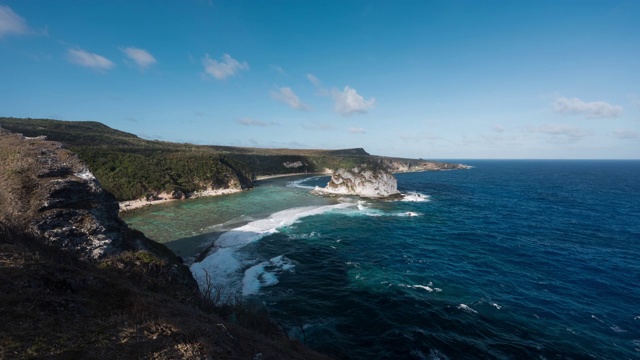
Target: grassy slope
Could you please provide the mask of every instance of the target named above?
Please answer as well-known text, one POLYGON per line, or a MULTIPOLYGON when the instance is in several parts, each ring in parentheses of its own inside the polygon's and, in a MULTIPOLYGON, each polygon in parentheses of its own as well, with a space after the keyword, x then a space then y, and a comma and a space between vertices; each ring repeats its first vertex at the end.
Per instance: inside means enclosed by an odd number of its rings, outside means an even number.
POLYGON ((219 146, 207 146, 145 140, 131 134, 113 129, 97 122, 83 122, 34 119, 0 118, 0 125, 8 130, 31 137, 46 135, 49 140, 59 141, 76 153, 90 168, 106 189, 115 194, 118 200, 128 200, 148 194, 177 190, 188 192, 205 188, 250 187, 255 176, 304 172, 315 172, 342 167, 349 168, 367 162, 375 165, 376 159, 362 149, 324 150, 263 149, 219 146), (301 162, 301 167, 287 167, 283 164, 301 162))
POLYGON ((83 262, 43 245, 36 239, 7 227, 0 221, 0 344, 0 359, 50 358, 55 359, 134 359, 138 358, 153 359, 253 359, 261 352, 261 359, 324 359, 325 357, 306 349, 298 342, 288 340, 279 327, 268 319, 267 314, 241 304, 234 306, 214 306, 195 297, 190 288, 182 288, 172 280, 161 260, 145 252, 126 253, 98 264, 83 262))

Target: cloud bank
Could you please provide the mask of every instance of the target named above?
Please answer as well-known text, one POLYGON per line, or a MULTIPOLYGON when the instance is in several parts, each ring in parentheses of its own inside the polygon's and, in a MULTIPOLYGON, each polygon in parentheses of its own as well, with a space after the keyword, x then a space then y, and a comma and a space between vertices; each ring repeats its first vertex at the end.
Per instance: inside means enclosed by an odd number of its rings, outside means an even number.
POLYGON ((366 100, 360 95, 358 94, 356 90, 346 85, 342 92, 334 88, 331 92, 331 96, 334 101, 334 110, 343 116, 350 116, 354 114, 364 114, 368 112, 368 110, 373 109, 375 105, 375 98, 371 98, 366 100))
POLYGON ((611 118, 619 116, 623 113, 623 108, 618 105, 613 105, 602 101, 586 102, 576 98, 559 97, 553 104, 553 111, 561 114, 570 115, 576 115, 581 114, 586 115, 587 118, 611 118))
POLYGON ((129 59, 133 60, 138 67, 143 70, 156 63, 156 59, 146 50, 138 48, 132 47, 125 48, 121 48, 121 50, 129 59))
POLYGON ((306 111, 310 109, 310 107, 302 102, 299 98, 293 91, 290 87, 281 87, 277 91, 273 90, 270 93, 273 99, 286 104, 292 108, 297 110, 306 111))
POLYGON ((81 66, 90 68, 98 70, 107 70, 113 68, 115 64, 103 56, 80 49, 68 49, 67 53, 67 57, 70 62, 81 66))
POLYGON ((219 62, 215 60, 210 58, 207 53, 202 61, 205 68, 205 73, 210 75, 219 80, 222 80, 232 76, 243 70, 249 70, 249 65, 245 62, 240 62, 234 59, 228 54, 224 54, 222 57, 222 61, 219 62))
POLYGON ((249 118, 239 118, 241 119, 236 119, 236 123, 237 123, 244 126, 250 126, 265 127, 275 125, 273 122, 266 122, 249 118))
POLYGON ((364 128, 358 127, 350 127, 349 129, 348 127, 348 132, 352 134, 364 134, 366 133, 364 128))
POLYGON ((580 128, 574 126, 559 124, 547 124, 535 127, 531 126, 526 129, 530 133, 539 133, 549 135, 556 137, 561 136, 572 142, 578 141, 588 135, 589 135, 589 132, 580 128))
POLYGON ((14 12, 9 7, 4 5, 0 5, 0 39, 6 35, 21 35, 30 33, 31 31, 25 20, 14 12))
POLYGON ((618 129, 613 132, 614 136, 620 139, 629 140, 631 140, 640 139, 640 133, 636 132, 637 131, 629 130, 618 129))

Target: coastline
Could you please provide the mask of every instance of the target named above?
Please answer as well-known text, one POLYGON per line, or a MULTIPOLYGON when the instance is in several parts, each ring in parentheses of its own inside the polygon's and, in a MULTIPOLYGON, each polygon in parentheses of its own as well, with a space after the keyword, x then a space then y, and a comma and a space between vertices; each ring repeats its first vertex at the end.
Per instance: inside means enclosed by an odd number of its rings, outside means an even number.
POLYGON ((209 197, 232 194, 243 191, 242 189, 234 188, 227 189, 210 189, 198 191, 189 194, 183 199, 172 198, 171 193, 162 193, 157 196, 157 199, 152 200, 140 199, 124 201, 119 202, 119 213, 123 213, 154 205, 166 203, 179 200, 194 199, 205 197, 209 197))
MULTIPOLYGON (((183 200, 194 199, 206 197, 212 197, 237 193, 243 191, 242 189, 234 188, 227 189, 210 189, 198 191, 188 194, 184 199, 177 198, 173 198, 169 192, 161 193, 157 195, 156 199, 148 200, 142 198, 138 199, 119 202, 119 213, 123 213, 155 205, 162 204, 174 201, 183 200)), ((295 173, 271 175, 266 175, 256 176, 255 181, 257 182, 270 179, 294 176, 307 175, 313 176, 316 175, 330 175, 332 172, 318 172, 314 173, 295 173)))
MULTIPOLYGON (((198 191, 189 194, 183 199, 177 199, 172 197, 170 193, 160 193, 157 198, 152 200, 140 199, 124 201, 119 202, 119 213, 123 213, 139 209, 150 206, 166 203, 179 200, 194 199, 204 197, 210 197, 237 193, 243 191, 242 189, 232 188, 234 189, 210 189, 198 191)), ((310 173, 306 172, 256 176, 254 181, 258 182, 271 179, 307 175, 311 176, 324 175, 330 175, 334 172, 328 170, 321 172, 314 172, 310 173)), ((469 165, 457 164, 461 167, 454 169, 434 169, 428 168, 412 170, 397 170, 392 172, 392 174, 411 173, 433 171, 459 170, 473 168, 469 165)))
POLYGON ((312 176, 319 175, 331 175, 333 171, 326 171, 322 172, 314 172, 310 173, 306 172, 296 173, 281 174, 271 175, 264 175, 256 176, 255 181, 259 181, 271 179, 276 178, 288 177, 293 176, 308 175, 312 176))

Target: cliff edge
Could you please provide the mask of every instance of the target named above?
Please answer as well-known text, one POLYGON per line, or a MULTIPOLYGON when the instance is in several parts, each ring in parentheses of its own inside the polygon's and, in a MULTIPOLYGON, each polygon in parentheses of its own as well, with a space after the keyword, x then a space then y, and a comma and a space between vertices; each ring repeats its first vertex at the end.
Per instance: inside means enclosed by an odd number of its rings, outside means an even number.
POLYGON ((129 227, 118 218, 118 205, 114 196, 103 189, 87 167, 73 154, 59 143, 47 141, 43 137, 29 138, 0 129, 0 319, 0 359, 55 358, 89 358, 102 359, 125 358, 192 359, 220 358, 231 359, 325 359, 289 338, 260 310, 244 304, 217 306, 201 295, 191 273, 171 251, 129 227))

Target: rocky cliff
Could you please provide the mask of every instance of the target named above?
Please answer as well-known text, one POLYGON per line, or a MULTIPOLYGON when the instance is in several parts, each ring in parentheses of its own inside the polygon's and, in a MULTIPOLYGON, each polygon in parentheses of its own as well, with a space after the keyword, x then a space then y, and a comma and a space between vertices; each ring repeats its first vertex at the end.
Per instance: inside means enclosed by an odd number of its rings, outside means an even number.
POLYGON ((118 216, 118 203, 113 195, 103 190, 100 184, 89 170, 78 158, 59 143, 47 141, 42 137, 31 138, 5 132, 0 133, 0 141, 2 141, 0 166, 3 170, 0 174, 0 214, 14 225, 25 229, 33 236, 42 240, 50 246, 85 260, 95 261, 127 251, 143 250, 152 252, 166 260, 176 262, 178 261, 166 248, 146 238, 142 233, 130 229, 118 216))
POLYGON ((84 358, 107 359, 119 358, 196 359, 218 358, 233 359, 323 359, 323 357, 286 338, 281 329, 261 313, 242 305, 218 307, 201 295, 191 273, 171 251, 130 228, 118 218, 118 205, 113 195, 103 189, 87 167, 59 143, 8 133, 0 129, 0 320, 0 359, 63 358, 84 358))
POLYGON ((397 188, 397 180, 391 173, 383 169, 356 168, 350 170, 344 169, 339 169, 333 172, 331 179, 325 188, 316 188, 315 191, 326 194, 347 195, 354 195, 371 198, 384 198, 399 195, 397 188))

